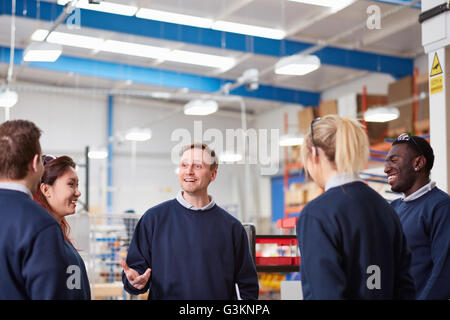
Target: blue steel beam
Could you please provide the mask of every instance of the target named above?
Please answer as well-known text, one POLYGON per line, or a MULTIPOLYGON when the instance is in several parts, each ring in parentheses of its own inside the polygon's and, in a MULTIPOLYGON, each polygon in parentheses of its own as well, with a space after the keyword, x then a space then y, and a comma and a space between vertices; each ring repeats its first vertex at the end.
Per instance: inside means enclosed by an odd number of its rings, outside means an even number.
MULTIPOLYGON (((207 29, 149 20, 88 10, 81 9, 81 26, 85 27, 141 36, 224 49, 278 57, 292 55, 310 47, 314 44, 288 40, 277 40, 238 34, 207 29)), ((322 64, 389 74, 396 78, 412 75, 413 71, 413 60, 411 59, 338 48, 334 47, 326 47, 314 53, 321 59, 322 64)), ((16 15, 20 17, 48 21, 54 21, 62 11, 63 7, 54 3, 32 0, 24 0, 17 3, 16 15)), ((11 15, 11 1, 4 1, 0 10, 0 14, 11 15)))
MULTIPOLYGON (((371 0, 369 1, 383 3, 393 5, 408 5, 408 4, 413 2, 415 0, 371 0)), ((418 3, 410 7, 421 10, 421 1, 418 2, 418 3)))
MULTIPOLYGON (((131 80, 136 83, 140 83, 175 88, 187 88, 194 91, 215 92, 219 90, 224 83, 234 81, 225 79, 201 76, 185 73, 163 70, 89 59, 67 56, 61 56, 54 62, 30 62, 28 65, 32 67, 61 72, 74 72, 81 75, 91 76, 116 80, 131 80)), ((248 91, 241 87, 231 91, 231 94, 246 97, 290 103, 294 103, 309 106, 317 106, 320 98, 320 93, 276 87, 265 85, 260 85, 257 91, 248 91)), ((0 47, 0 63, 9 63, 10 48, 0 47)), ((18 65, 22 64, 23 49, 16 49, 14 63, 18 65)))

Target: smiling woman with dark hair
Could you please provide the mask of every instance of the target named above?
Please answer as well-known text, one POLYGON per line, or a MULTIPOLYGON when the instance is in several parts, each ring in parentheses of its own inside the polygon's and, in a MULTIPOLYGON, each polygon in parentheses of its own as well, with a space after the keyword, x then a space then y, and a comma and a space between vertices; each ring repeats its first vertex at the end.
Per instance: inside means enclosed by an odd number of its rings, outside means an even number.
POLYGON ((66 156, 56 157, 43 155, 44 173, 37 189, 33 196, 35 200, 53 216, 61 226, 64 235, 66 252, 72 266, 77 267, 72 269, 73 275, 72 283, 68 283, 70 295, 72 299, 87 300, 91 300, 90 289, 84 262, 69 238, 70 227, 65 218, 65 216, 74 214, 77 201, 81 194, 78 188, 78 177, 75 170, 76 164, 70 157, 66 156))

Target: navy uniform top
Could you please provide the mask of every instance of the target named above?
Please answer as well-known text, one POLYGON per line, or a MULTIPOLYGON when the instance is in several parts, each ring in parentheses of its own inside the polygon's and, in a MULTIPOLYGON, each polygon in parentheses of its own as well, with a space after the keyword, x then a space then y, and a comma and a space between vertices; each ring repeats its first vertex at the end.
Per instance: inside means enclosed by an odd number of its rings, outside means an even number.
POLYGON ((0 299, 40 299, 69 299, 70 295, 66 285, 67 275, 67 269, 70 264, 64 244, 65 242, 61 228, 54 218, 31 198, 29 192, 0 188, 0 289, 0 299))
POLYGON ((409 270, 411 257, 399 220, 395 212, 380 195, 360 180, 332 187, 306 205, 300 214, 297 224, 297 233, 301 255, 301 278, 304 299, 414 299, 415 293, 414 284, 409 270))
POLYGON ((148 299, 192 299, 196 300, 219 299, 237 299, 236 283, 241 299, 257 299, 259 291, 258 280, 255 266, 250 253, 246 232, 239 221, 217 205, 199 210, 188 209, 175 199, 165 202, 150 209, 142 216, 137 225, 128 251, 127 264, 142 275, 147 268, 151 268, 151 276, 145 288, 139 291, 129 283, 123 272, 123 279, 124 287, 130 294, 140 294, 150 290, 148 299))
POLYGON ((414 197, 413 194, 403 200, 399 199, 395 200, 391 204, 398 214, 410 248, 412 252, 412 259, 411 272, 414 279, 417 290, 417 299, 450 299, 450 196, 436 187, 433 187, 424 193, 419 191, 419 197, 414 197))

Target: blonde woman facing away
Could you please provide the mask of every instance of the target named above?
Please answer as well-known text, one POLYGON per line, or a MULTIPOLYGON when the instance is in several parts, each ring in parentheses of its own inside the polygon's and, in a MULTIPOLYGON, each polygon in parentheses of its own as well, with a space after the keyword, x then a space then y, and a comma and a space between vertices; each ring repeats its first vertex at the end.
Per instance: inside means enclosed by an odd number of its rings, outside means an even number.
POLYGON ((306 170, 315 183, 325 190, 323 194, 307 204, 302 211, 297 222, 297 233, 301 255, 301 278, 304 299, 414 299, 415 294, 414 283, 409 271, 411 258, 399 220, 395 212, 383 198, 358 178, 360 172, 366 165, 369 153, 369 145, 367 136, 362 127, 357 121, 332 115, 313 120, 302 148, 302 159, 306 170))

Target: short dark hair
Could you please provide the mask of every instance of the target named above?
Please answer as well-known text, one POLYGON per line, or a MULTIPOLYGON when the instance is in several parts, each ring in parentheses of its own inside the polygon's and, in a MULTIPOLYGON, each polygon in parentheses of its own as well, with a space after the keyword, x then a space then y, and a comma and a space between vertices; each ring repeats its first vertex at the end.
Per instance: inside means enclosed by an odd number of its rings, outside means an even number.
POLYGON ((203 143, 191 143, 193 144, 183 146, 180 152, 180 156, 182 156, 187 150, 194 149, 198 149, 205 150, 211 157, 213 161, 210 165, 211 172, 212 171, 217 170, 219 161, 214 150, 210 149, 208 145, 203 143))
POLYGON ((392 146, 399 144, 407 144, 410 150, 412 150, 417 156, 421 155, 425 157, 426 161, 425 169, 428 174, 430 173, 434 163, 434 154, 433 150, 431 146, 426 139, 418 136, 409 136, 409 140, 399 140, 397 139, 393 142, 392 146))
POLYGON ((25 120, 10 120, 12 121, 7 121, 0 125, 0 177, 15 180, 22 179, 26 177, 28 170, 28 165, 36 154, 41 155, 41 149, 39 141, 42 131, 32 122, 25 120))

